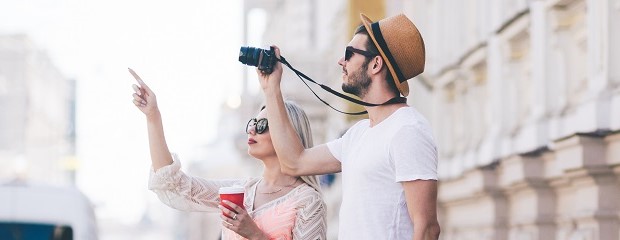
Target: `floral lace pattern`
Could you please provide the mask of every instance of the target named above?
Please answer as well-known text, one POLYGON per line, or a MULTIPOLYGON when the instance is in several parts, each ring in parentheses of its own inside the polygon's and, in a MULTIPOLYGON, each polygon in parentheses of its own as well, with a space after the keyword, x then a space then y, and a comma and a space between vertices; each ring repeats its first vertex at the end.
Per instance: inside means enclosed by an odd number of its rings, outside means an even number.
MULTIPOLYGON (((326 239, 326 207, 319 192, 306 184, 301 184, 283 196, 254 209, 254 197, 256 193, 256 187, 262 178, 211 180, 186 175, 181 169, 181 163, 177 156, 173 154, 174 161, 171 165, 160 168, 155 172, 151 167, 149 182, 149 189, 156 193, 160 200, 165 204, 173 208, 184 211, 192 211, 221 212, 217 207, 220 201, 218 191, 220 187, 227 187, 235 185, 244 186, 245 190, 244 206, 259 228, 268 235, 270 239, 284 239, 307 240, 326 239)), ((237 239, 246 239, 225 228, 222 233, 222 240, 237 239)))

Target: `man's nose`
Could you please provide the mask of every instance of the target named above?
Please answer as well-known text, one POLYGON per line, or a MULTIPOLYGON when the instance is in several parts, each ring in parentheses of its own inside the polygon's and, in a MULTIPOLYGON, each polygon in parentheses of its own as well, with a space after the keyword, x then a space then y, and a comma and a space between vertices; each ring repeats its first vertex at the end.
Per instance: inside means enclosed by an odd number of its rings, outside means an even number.
POLYGON ((346 62, 345 60, 344 62, 344 57, 341 57, 338 61, 338 63, 339 65, 344 67, 344 66, 346 62))

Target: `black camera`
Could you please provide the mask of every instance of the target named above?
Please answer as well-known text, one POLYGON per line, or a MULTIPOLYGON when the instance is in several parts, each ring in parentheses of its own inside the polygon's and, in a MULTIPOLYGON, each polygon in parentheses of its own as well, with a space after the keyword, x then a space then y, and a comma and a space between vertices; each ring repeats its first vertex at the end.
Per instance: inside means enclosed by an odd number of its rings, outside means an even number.
POLYGON ((268 50, 258 48, 250 47, 241 47, 239 54, 239 61, 244 64, 251 66, 256 66, 260 70, 266 73, 271 73, 275 64, 277 60, 273 46, 268 50))

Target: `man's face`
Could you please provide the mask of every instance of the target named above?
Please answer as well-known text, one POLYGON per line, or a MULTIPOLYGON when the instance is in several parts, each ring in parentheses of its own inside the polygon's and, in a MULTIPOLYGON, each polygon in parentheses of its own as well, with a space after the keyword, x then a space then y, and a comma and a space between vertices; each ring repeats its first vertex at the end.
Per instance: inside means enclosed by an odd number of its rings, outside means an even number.
MULTIPOLYGON (((371 58, 370 58, 358 53, 354 53, 347 59, 343 56, 337 63, 342 66, 343 76, 343 81, 342 88, 344 92, 350 93, 362 98, 366 94, 371 83, 371 79, 367 72, 368 68, 368 63, 371 58)), ((362 50, 366 51, 366 43, 368 40, 368 36, 363 34, 356 34, 348 45, 356 49, 362 50)))

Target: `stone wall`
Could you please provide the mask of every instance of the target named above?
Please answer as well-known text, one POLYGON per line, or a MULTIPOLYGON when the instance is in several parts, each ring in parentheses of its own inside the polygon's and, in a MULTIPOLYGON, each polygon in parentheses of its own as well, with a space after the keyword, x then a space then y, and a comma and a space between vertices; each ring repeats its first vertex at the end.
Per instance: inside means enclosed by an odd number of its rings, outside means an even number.
POLYGON ((439 193, 440 208, 442 227, 442 239, 609 239, 620 239, 619 217, 620 211, 620 166, 617 162, 620 142, 620 132, 598 134, 578 134, 555 141, 550 149, 540 149, 529 153, 517 154, 501 159, 489 165, 471 170, 456 178, 442 181, 439 193))

